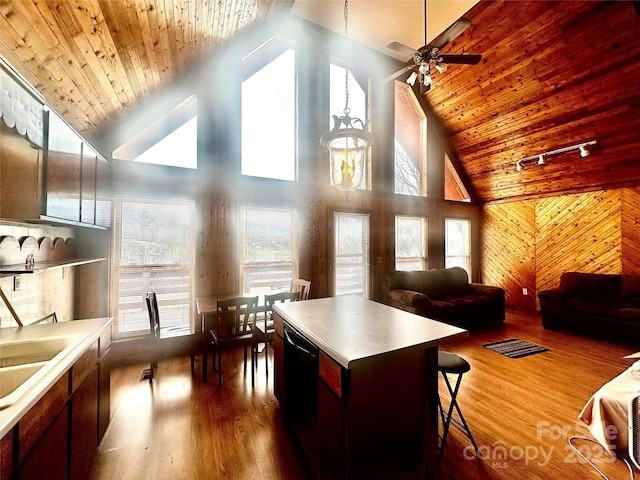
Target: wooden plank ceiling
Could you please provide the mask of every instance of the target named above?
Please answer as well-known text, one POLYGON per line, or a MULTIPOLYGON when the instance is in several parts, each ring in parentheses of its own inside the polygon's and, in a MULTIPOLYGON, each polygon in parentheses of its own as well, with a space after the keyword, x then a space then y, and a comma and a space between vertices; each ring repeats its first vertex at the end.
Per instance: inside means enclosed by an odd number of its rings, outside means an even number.
POLYGON ((232 36, 281 11, 290 11, 292 0, 5 0, 0 0, 0 54, 43 94, 48 103, 80 133, 88 137, 104 123, 145 99, 187 70, 206 54, 232 36))
MULTIPOLYGON (((483 61, 477 66, 453 65, 443 74, 434 73, 434 85, 425 97, 441 119, 453 149, 453 159, 461 165, 472 184, 475 199, 485 203, 640 184, 640 81, 640 19, 632 1, 481 1, 465 15, 473 25, 448 46, 442 53, 482 53, 483 61), (576 151, 549 158, 543 167, 532 163, 519 173, 514 168, 518 159, 594 139, 598 142, 589 157, 582 159, 576 151)), ((44 95, 45 99, 75 128, 88 139, 106 123, 146 99, 193 66, 205 54, 239 32, 282 11, 290 11, 293 0, 0 0, 0 54, 44 95)))
POLYGON ((481 1, 465 15, 473 25, 445 49, 444 53, 480 53, 484 58, 478 66, 452 66, 442 75, 434 74, 434 87, 425 95, 450 134, 450 139, 479 198, 484 202, 638 185, 640 180, 640 20, 632 1, 612 2, 580 1, 481 1), (519 173, 515 168, 516 160, 594 139, 598 142, 590 156, 582 159, 576 151, 548 158, 544 166, 530 163, 519 173))

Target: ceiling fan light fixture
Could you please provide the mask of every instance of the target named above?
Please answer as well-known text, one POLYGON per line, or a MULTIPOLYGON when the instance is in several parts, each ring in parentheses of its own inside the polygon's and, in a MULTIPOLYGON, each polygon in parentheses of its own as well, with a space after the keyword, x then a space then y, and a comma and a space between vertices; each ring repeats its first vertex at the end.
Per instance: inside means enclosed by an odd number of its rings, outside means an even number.
POLYGON ((431 75, 427 73, 426 75, 423 75, 422 80, 422 84, 424 87, 428 87, 431 85, 432 81, 431 75))
POLYGON ((415 72, 412 72, 410 76, 407 78, 406 83, 412 86, 416 85, 415 84, 415 82, 418 76, 418 73, 414 71, 415 72))
POLYGON ((436 70, 441 74, 442 74, 447 71, 448 65, 443 63, 439 63, 435 65, 436 70))

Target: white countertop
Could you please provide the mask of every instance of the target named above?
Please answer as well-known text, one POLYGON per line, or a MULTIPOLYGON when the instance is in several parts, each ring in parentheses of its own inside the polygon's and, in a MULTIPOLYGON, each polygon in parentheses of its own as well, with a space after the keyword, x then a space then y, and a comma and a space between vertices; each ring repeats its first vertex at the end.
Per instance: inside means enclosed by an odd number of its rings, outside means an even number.
POLYGON ((0 438, 10 431, 13 427, 75 363, 100 336, 107 328, 111 328, 112 317, 68 321, 49 324, 43 324, 20 327, 0 328, 0 343, 6 343, 58 336, 77 335, 86 335, 83 340, 64 357, 39 383, 30 390, 13 405, 0 410, 0 438))
POLYGON ((469 331, 356 296, 339 296, 326 298, 278 304, 274 305, 274 310, 282 316, 285 321, 312 342, 344 368, 353 368, 378 356, 406 349, 427 349, 460 338, 468 336, 469 331))

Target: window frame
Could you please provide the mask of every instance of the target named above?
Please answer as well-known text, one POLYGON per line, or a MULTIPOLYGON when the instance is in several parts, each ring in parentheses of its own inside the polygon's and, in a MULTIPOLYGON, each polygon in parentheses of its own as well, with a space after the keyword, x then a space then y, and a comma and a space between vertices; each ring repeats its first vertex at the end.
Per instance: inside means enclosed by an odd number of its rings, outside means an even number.
MULTIPOLYGON (((189 284, 188 313, 186 317, 188 321, 189 332, 193 333, 195 329, 195 318, 194 304, 195 300, 196 254, 196 242, 195 201, 179 199, 173 200, 151 198, 117 196, 113 198, 113 225, 111 237, 111 244, 112 252, 110 266, 110 286, 109 307, 113 319, 112 330, 112 337, 118 338, 144 337, 150 334, 147 308, 144 298, 144 294, 140 296, 141 309, 146 320, 145 327, 138 330, 127 330, 119 333, 120 320, 118 314, 120 306, 119 287, 120 276, 119 270, 123 269, 158 270, 181 269, 189 269, 189 284), (190 214, 189 223, 190 227, 189 244, 189 263, 174 263, 140 264, 132 265, 120 263, 120 255, 122 238, 121 213, 122 203, 138 203, 142 204, 188 206, 190 214)), ((162 329, 166 326, 166 322, 162 322, 162 313, 163 307, 159 305, 162 329)), ((181 327, 187 328, 187 324, 183 323, 181 327)), ((156 291, 159 297, 162 293, 156 291)))
POLYGON ((426 217, 422 216, 399 215, 395 215, 395 230, 394 228, 395 236, 395 270, 404 270, 403 268, 399 268, 398 260, 419 261, 421 265, 418 270, 425 270, 428 264, 427 259, 427 251, 428 253, 427 244, 428 238, 427 231, 428 225, 426 217), (419 220, 421 224, 421 244, 420 248, 422 255, 419 257, 398 257, 398 220, 404 220, 402 219, 411 220, 419 220))
POLYGON ((445 236, 445 268, 449 268, 457 265, 460 263, 458 262, 454 264, 449 263, 450 258, 466 258, 466 268, 464 267, 469 277, 472 278, 472 243, 471 241, 472 229, 471 219, 460 217, 447 217, 445 220, 445 230, 444 228, 445 236), (449 243, 447 237, 448 228, 446 224, 450 221, 461 222, 465 222, 467 226, 466 251, 466 255, 449 255, 448 251, 449 243))
POLYGON ((404 195, 414 197, 428 197, 428 187, 427 183, 428 175, 428 116, 418 97, 412 87, 401 81, 394 80, 394 117, 393 121, 394 125, 394 133, 393 137, 394 141, 393 170, 393 192, 397 195, 404 195), (418 194, 398 192, 396 185, 397 170, 398 144, 396 132, 398 128, 398 121, 397 117, 398 111, 398 100, 397 95, 399 90, 403 90, 407 95, 409 102, 413 108, 422 118, 419 125, 420 135, 420 165, 418 175, 421 184, 417 186, 418 194))
POLYGON ((288 182, 299 182, 299 117, 298 52, 292 42, 275 35, 242 58, 240 90, 239 95, 239 147, 238 151, 239 159, 239 174, 243 177, 249 177, 288 182), (289 51, 294 53, 293 108, 293 123, 294 127, 293 140, 293 165, 291 173, 292 178, 285 178, 263 175, 257 175, 251 172, 244 173, 243 137, 245 128, 243 124, 243 108, 244 100, 243 87, 246 81, 284 54, 289 51))
MULTIPOLYGON (((292 216, 291 235, 291 244, 292 248, 291 257, 291 264, 292 280, 298 277, 299 271, 299 256, 298 213, 296 208, 283 206, 270 206, 258 204, 242 204, 239 211, 238 234, 238 266, 239 286, 241 293, 252 293, 250 289, 244 289, 245 279, 245 244, 246 234, 245 230, 247 210, 269 211, 290 212, 292 216)), ((273 289, 272 285, 269 291, 287 290, 290 286, 290 280, 286 287, 273 289)), ((285 265, 290 262, 270 262, 267 263, 285 265)), ((257 291, 261 292, 268 291, 259 289, 257 291)), ((256 262, 255 265, 261 262, 256 262)))
POLYGON ((337 271, 337 263, 338 253, 336 247, 337 233, 336 235, 337 216, 342 215, 349 215, 366 217, 368 233, 367 239, 366 260, 363 264, 365 269, 363 277, 365 280, 364 290, 363 294, 366 299, 370 298, 372 286, 372 272, 371 263, 372 253, 371 230, 371 212, 367 210, 361 209, 353 210, 328 208, 328 233, 327 237, 328 241, 328 273, 328 285, 329 295, 333 296, 337 296, 336 289, 337 281, 336 277, 337 271))

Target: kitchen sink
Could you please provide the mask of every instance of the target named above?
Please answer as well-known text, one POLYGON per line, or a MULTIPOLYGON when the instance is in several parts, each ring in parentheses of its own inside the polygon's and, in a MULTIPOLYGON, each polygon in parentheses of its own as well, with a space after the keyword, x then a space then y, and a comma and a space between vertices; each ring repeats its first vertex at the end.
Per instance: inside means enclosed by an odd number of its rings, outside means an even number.
POLYGON ((14 404, 40 381, 71 351, 84 339, 86 335, 69 335, 26 340, 6 343, 0 343, 0 409, 6 408, 14 404))
POLYGON ((19 341, 3 344, 0 343, 0 368, 39 362, 43 362, 51 360, 57 355, 70 345, 77 341, 78 336, 58 336, 56 337, 51 337, 19 341))
POLYGON ((44 366, 47 362, 38 362, 8 367, 0 368, 0 398, 4 398, 12 393, 34 374, 44 366))

